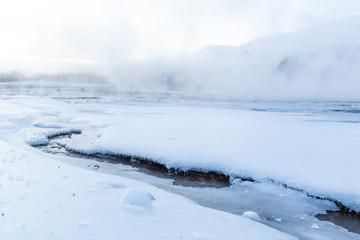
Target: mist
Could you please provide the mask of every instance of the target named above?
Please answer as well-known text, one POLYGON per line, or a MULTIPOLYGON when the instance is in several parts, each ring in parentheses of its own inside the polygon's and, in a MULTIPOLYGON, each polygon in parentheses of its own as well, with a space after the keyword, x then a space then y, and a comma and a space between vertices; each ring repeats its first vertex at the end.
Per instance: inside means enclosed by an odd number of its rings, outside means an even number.
POLYGON ((360 20, 358 16, 348 17, 360 13, 360 3, 356 1, 344 1, 340 4, 336 1, 315 1, 299 0, 291 2, 280 0, 270 2, 261 0, 253 1, 151 1, 103 1, 51 2, 38 0, 31 3, 23 1, 15 1, 4 6, 1 11, 3 37, 0 49, 0 81, 43 80, 47 81, 113 84, 122 91, 178 92, 231 98, 321 99, 328 100, 359 100, 357 92, 359 88, 360 39, 358 31, 360 20))
POLYGON ((360 15, 347 18, 296 32, 273 35, 252 41, 238 47, 220 46, 210 46, 194 54, 176 57, 152 59, 131 62, 114 67, 111 79, 123 88, 128 90, 157 91, 170 91, 187 92, 221 97, 242 98, 329 100, 359 100, 358 90, 360 86, 360 35, 356 32, 360 27, 360 15))

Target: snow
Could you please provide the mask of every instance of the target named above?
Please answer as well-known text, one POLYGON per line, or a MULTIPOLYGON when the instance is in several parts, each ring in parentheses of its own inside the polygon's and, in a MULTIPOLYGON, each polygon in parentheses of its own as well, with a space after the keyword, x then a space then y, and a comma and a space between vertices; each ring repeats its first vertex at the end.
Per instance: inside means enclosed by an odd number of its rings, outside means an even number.
MULTIPOLYGON (((0 142, 1 159, 0 178, 0 188, 2 192, 0 200, 1 220, 0 234, 7 239, 64 239, 71 235, 75 239, 111 239, 122 237, 126 239, 153 238, 206 238, 221 239, 241 236, 246 239, 287 239, 292 237, 272 227, 309 239, 327 239, 329 235, 350 239, 356 237, 347 232, 314 219, 307 214, 325 211, 324 207, 315 207, 303 202, 306 196, 287 193, 274 187, 265 187, 265 192, 289 196, 285 198, 301 206, 295 213, 286 213, 273 202, 267 202, 278 213, 265 217, 261 209, 244 209, 243 217, 202 207, 184 198, 135 180, 100 173, 106 166, 99 163, 84 163, 88 170, 73 167, 60 162, 53 157, 32 148, 28 144, 43 144, 48 142, 48 136, 76 131, 81 133, 57 141, 68 148, 87 153, 118 153, 145 157, 172 167, 220 171, 235 176, 248 176, 268 184, 270 178, 320 195, 332 197, 355 209, 359 208, 358 176, 354 174, 358 166, 356 160, 358 137, 356 114, 328 111, 340 107, 339 103, 246 103, 219 104, 215 107, 185 103, 174 103, 94 102, 75 102, 70 99, 62 100, 54 98, 3 96, 0 103, 0 142), (287 231, 295 227, 290 221, 301 223, 297 230, 287 231), (343 166, 336 164, 341 154, 343 166), (312 224, 317 224, 319 229, 312 228, 312 224)), ((356 102, 342 106, 344 110, 356 107, 356 102)), ((249 190, 264 187, 249 186, 249 190)), ((258 204, 260 200, 248 200, 258 204)))
MULTIPOLYGON (((2 133, 0 143, 1 166, 0 171, 0 189, 1 193, 0 202, 0 231, 2 239, 147 239, 219 239, 239 237, 246 239, 294 239, 293 237, 254 221, 235 215, 202 207, 182 197, 164 191, 144 183, 133 180, 86 170, 70 166, 43 155, 24 143, 20 143, 20 138, 30 136, 20 134, 21 126, 25 128, 29 126, 26 120, 37 115, 37 111, 24 112, 21 116, 13 116, 11 106, 24 105, 24 99, 20 98, 10 100, 2 100, 0 104, 1 118, 9 122, 1 122, 2 133)), ((64 104, 57 101, 48 101, 40 99, 26 99, 26 105, 38 106, 41 101, 43 107, 59 111, 64 104)), ((68 109, 73 107, 68 103, 68 109)))
POLYGON ((256 221, 261 222, 261 219, 257 213, 253 211, 245 211, 242 216, 250 219, 256 221))
POLYGON ((124 207, 137 209, 144 210, 151 209, 152 207, 152 203, 155 199, 150 193, 135 189, 129 189, 124 193, 123 200, 124 207))
MULTIPOLYGON (((87 126, 96 126, 83 129, 82 134, 74 136, 70 139, 65 139, 61 142, 69 149, 85 153, 104 153, 123 154, 151 159, 167 166, 185 170, 192 169, 213 170, 236 176, 249 177, 262 181, 270 179, 302 189, 319 196, 331 197, 356 210, 360 210, 360 178, 357 173, 358 161, 357 157, 360 153, 360 131, 357 123, 349 122, 337 118, 337 114, 294 115, 234 109, 173 106, 146 106, 106 105, 102 104, 102 108, 110 113, 105 116, 96 114, 76 117, 75 121, 83 122, 88 119, 87 126)), ((99 108, 95 105, 87 106, 83 103, 82 107, 99 108)))
MULTIPOLYGON (((0 236, 5 239, 220 239, 295 239, 281 230, 306 239, 328 239, 329 235, 349 239, 358 239, 359 235, 353 235, 328 223, 317 221, 309 212, 315 214, 325 208, 316 206, 307 211, 283 214, 280 206, 272 207, 280 213, 267 216, 257 209, 245 209, 241 216, 203 207, 185 198, 138 180, 102 173, 103 164, 89 163, 87 169, 70 166, 29 146, 47 144, 51 136, 76 132, 71 138, 57 140, 58 144, 71 150, 83 153, 121 154, 145 158, 163 164, 169 168, 190 169, 221 172, 230 175, 235 188, 247 183, 237 183, 236 177, 250 177, 264 184, 249 189, 264 188, 275 193, 286 193, 282 184, 303 190, 307 193, 336 200, 356 211, 360 211, 360 181, 358 157, 360 153, 359 102, 331 102, 340 99, 358 100, 360 51, 359 15, 351 18, 299 32, 276 35, 253 41, 238 47, 209 47, 193 55, 174 58, 125 63, 113 72, 122 90, 171 90, 178 94, 176 99, 169 99, 168 93, 156 95, 133 92, 119 94, 108 86, 76 84, 67 86, 55 81, 2 82, 0 94, 0 236), (298 101, 239 101, 245 97, 287 99, 301 99, 298 101), (297 231, 289 231, 296 221, 304 221, 297 231), (301 101, 304 99, 325 99, 330 102, 301 101), (194 94, 201 94, 189 99, 194 94)), ((297 193, 288 197, 303 208, 308 206, 297 193)), ((56 81, 60 76, 44 76, 56 81)), ((69 74, 68 80, 81 76, 69 74)), ((86 80, 86 74, 80 80, 86 80)), ((260 199, 249 199, 256 202, 260 199)))

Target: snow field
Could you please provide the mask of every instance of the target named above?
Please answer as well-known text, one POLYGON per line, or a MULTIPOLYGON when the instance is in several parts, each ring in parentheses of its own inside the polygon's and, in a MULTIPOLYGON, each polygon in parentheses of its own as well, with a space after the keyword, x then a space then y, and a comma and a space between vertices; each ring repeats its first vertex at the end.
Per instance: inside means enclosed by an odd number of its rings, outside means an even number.
MULTIPOLYGON (((132 155, 151 159, 164 164, 170 168, 213 170, 222 172, 230 175, 250 177, 263 181, 270 179, 303 189, 313 194, 334 198, 355 210, 360 210, 360 179, 357 173, 359 162, 357 157, 360 153, 360 130, 357 123, 328 120, 337 117, 330 115, 312 115, 308 116, 230 109, 169 106, 160 107, 156 106, 107 106, 113 108, 111 114, 105 115, 99 114, 80 116, 74 120, 79 122, 88 121, 87 125, 92 127, 84 128, 82 134, 62 141, 68 149, 86 153, 108 153, 132 155)), ((97 108, 97 105, 89 105, 88 108, 97 108)))
MULTIPOLYGON (((1 151, 2 158, 0 188, 2 192, 0 208, 4 214, 0 231, 9 239, 63 239, 73 235, 75 239, 112 239, 116 236, 132 239, 147 237, 176 239, 181 237, 222 239, 241 235, 246 239, 257 238, 278 239, 278 235, 289 237, 278 231, 272 232, 260 231, 257 224, 266 229, 272 229, 256 222, 258 213, 248 211, 242 217, 200 207, 180 197, 136 181, 67 166, 31 148, 28 144, 47 143, 46 136, 80 129, 83 133, 61 142, 69 148, 84 152, 121 153, 151 158, 167 165, 185 169, 196 168, 220 171, 234 175, 249 176, 266 181, 270 177, 274 179, 340 200, 354 208, 358 207, 357 176, 347 175, 356 169, 357 133, 356 122, 341 121, 338 113, 330 114, 279 113, 244 110, 233 108, 208 108, 185 105, 122 104, 114 103, 75 103, 48 99, 12 97, 1 102, 1 151), (353 167, 332 164, 339 155, 348 157, 345 162, 353 167), (12 112, 18 105, 26 110, 20 115, 12 112), (312 157, 304 162, 304 156, 312 157)), ((307 225, 301 226, 308 239, 329 239, 320 232, 333 231, 328 225, 314 221, 318 228, 307 225)), ((351 239, 352 235, 343 230, 337 230, 336 236, 344 234, 351 239)), ((275 217, 277 223, 287 225, 283 218, 275 217)))
POLYGON ((234 215, 201 207, 181 197, 168 193, 146 184, 116 176, 112 176, 68 166, 51 159, 43 157, 31 151, 25 151, 14 145, 1 141, 0 153, 2 158, 0 176, 0 189, 1 193, 0 204, 0 231, 2 239, 143 239, 222 239, 237 236, 244 239, 293 239, 292 237, 259 223, 234 215))

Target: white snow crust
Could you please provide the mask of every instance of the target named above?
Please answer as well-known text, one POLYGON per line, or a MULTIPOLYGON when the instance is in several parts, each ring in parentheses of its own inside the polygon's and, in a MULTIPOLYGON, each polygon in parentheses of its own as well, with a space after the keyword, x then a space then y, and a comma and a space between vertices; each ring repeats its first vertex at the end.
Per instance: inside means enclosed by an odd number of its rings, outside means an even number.
MULTIPOLYGON (((360 130, 357 122, 346 122, 334 119, 329 121, 333 116, 304 116, 234 109, 169 106, 164 107, 152 106, 124 106, 102 105, 102 109, 108 113, 106 117, 102 115, 89 115, 76 118, 75 121, 81 122, 88 121, 87 125, 96 127, 82 129, 84 133, 63 141, 67 148, 85 153, 104 153, 122 154, 147 158, 165 164, 168 168, 173 167, 185 170, 196 169, 219 171, 230 175, 250 177, 263 181, 270 179, 296 187, 317 195, 329 197, 339 200, 353 209, 360 210, 360 178, 357 173, 359 164, 358 157, 360 153, 360 130)), ((95 104, 89 108, 99 108, 95 104)))
MULTIPOLYGON (((233 238, 250 239, 294 239, 293 237, 257 222, 239 216, 202 207, 182 197, 163 191, 148 184, 125 178, 104 174, 67 165, 53 159, 27 145, 41 134, 53 134, 54 129, 61 131, 57 126, 71 125, 85 127, 88 120, 79 120, 82 115, 80 110, 91 109, 94 105, 87 109, 86 105, 79 106, 57 101, 33 98, 15 98, 10 99, 2 99, 0 103, 0 130, 0 231, 1 239, 147 239, 229 239, 233 238), (58 118, 59 122, 54 118, 52 123, 42 117, 60 111, 64 118, 58 118), (78 119, 70 118, 78 114, 78 119), (46 121, 41 125, 41 120, 46 121)), ((100 128, 100 124, 91 127, 100 128)))

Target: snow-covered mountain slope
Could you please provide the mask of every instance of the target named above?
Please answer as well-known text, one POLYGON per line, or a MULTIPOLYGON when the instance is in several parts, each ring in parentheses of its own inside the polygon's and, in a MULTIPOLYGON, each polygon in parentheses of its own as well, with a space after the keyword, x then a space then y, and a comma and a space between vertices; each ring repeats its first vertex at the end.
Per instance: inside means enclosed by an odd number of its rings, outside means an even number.
POLYGON ((275 98, 338 99, 358 99, 358 90, 360 86, 360 31, 360 16, 356 16, 324 25, 320 25, 303 31, 273 35, 252 41, 239 47, 213 46, 207 47, 192 55, 181 57, 142 61, 118 67, 116 74, 123 87, 158 90, 188 90, 196 92, 203 92, 221 95, 226 94, 235 97, 275 98))

